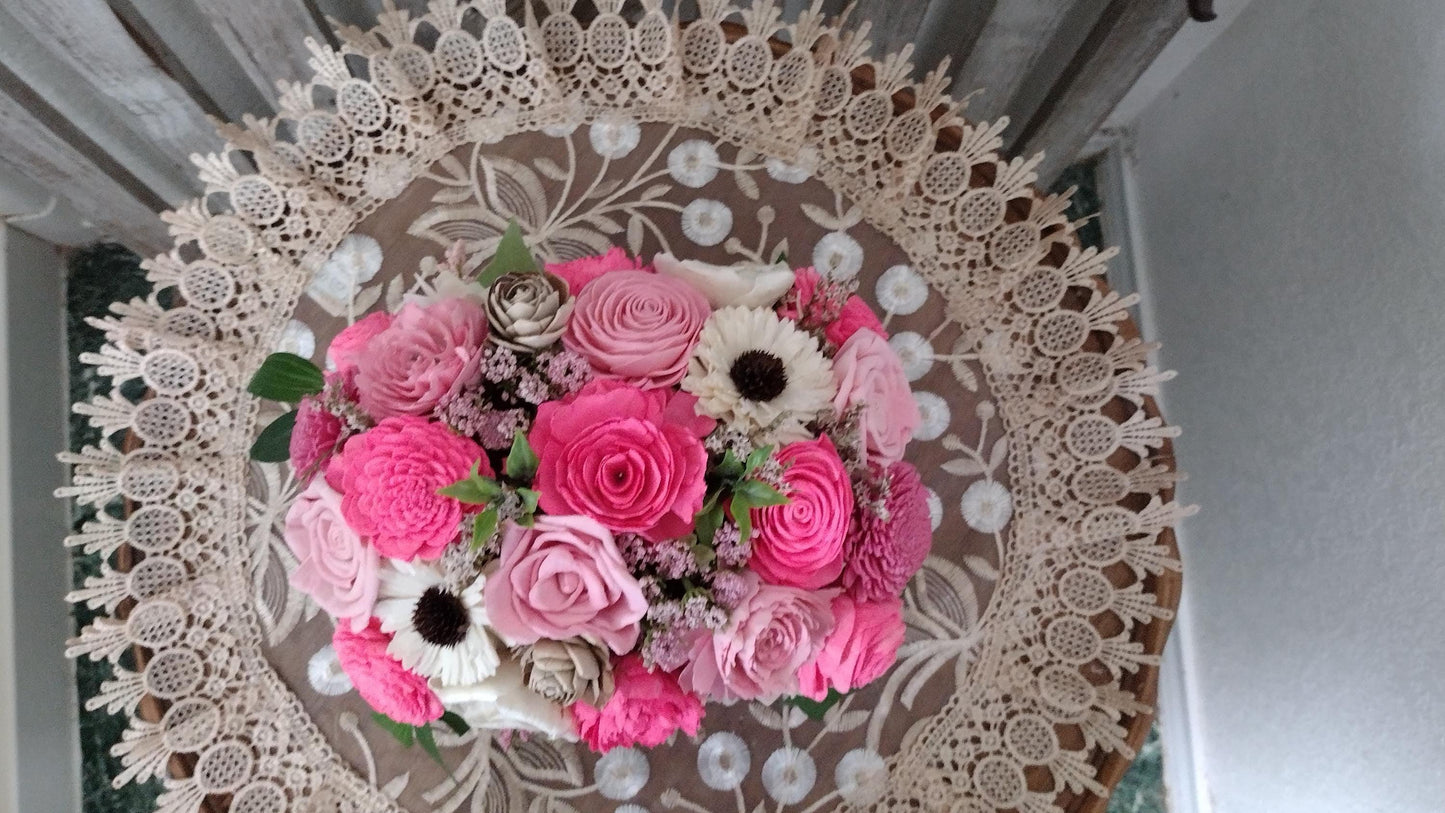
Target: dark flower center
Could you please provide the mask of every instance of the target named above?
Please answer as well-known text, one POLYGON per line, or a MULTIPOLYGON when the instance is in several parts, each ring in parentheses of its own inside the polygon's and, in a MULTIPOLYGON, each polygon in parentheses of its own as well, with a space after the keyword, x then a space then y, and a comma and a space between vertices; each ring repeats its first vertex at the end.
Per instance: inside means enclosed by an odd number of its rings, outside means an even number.
POLYGON ((468 611, 459 597, 439 587, 430 587, 418 598, 412 616, 412 624, 424 641, 437 646, 450 647, 458 645, 465 639, 470 620, 468 611))
POLYGON ((784 363, 781 359, 763 350, 753 349, 740 354, 735 360, 729 372, 730 377, 739 393, 748 400, 759 402, 767 402, 781 395, 787 387, 788 380, 784 363))

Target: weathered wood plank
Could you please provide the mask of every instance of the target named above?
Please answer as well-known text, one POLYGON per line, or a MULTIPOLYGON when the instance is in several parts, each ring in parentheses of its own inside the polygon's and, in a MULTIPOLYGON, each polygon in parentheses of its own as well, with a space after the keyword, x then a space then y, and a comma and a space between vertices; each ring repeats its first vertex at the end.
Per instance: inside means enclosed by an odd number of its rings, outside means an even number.
POLYGON ((232 0, 194 0, 195 5, 208 20, 246 76, 274 109, 277 105, 276 81, 298 82, 308 80, 313 73, 307 63, 311 53, 303 44, 307 36, 324 43, 331 41, 332 32, 319 27, 316 19, 302 0, 249 0, 239 3, 232 0))
MULTIPOLYGON (((949 59, 954 76, 961 64, 968 56, 982 32, 995 4, 995 0, 931 0, 917 31, 915 60, 922 72, 932 71, 945 58, 949 59)), ((961 86, 955 81, 951 88, 955 98, 962 98, 975 88, 961 86)))
POLYGON ((1054 35, 1074 4, 1073 0, 997 0, 981 32, 954 77, 954 87, 962 94, 980 91, 969 103, 969 117, 981 121, 994 119, 1003 114, 1028 75, 1038 63, 1054 35))
POLYGON ((873 44, 871 55, 875 58, 880 59, 913 43, 928 6, 928 0, 858 0, 850 18, 855 26, 865 21, 871 23, 869 39, 873 44))

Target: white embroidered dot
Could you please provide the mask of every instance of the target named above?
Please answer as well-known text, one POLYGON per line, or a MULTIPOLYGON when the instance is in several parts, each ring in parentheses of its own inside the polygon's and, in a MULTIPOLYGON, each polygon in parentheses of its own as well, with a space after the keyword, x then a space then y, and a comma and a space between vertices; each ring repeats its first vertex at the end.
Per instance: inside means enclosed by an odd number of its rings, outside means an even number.
POLYGON ((309 660, 307 673, 310 685, 317 693, 326 696, 339 696, 352 690, 353 684, 342 668, 340 663, 332 646, 328 644, 317 651, 309 660))
POLYGON ((637 748, 625 747, 611 750, 604 754, 596 763, 594 771, 599 793, 606 798, 614 800, 623 800, 631 798, 641 791, 650 777, 650 767, 646 756, 637 748))
POLYGON ((937 531, 941 525, 943 514, 943 506, 942 501, 938 494, 931 488, 926 488, 926 498, 929 511, 932 530, 937 531))
POLYGON ((542 132, 546 135, 553 138, 566 138, 572 135, 578 127, 578 122, 574 121, 569 121, 560 123, 552 124, 542 127, 542 132))
POLYGON ((929 392, 913 392, 914 398, 922 418, 920 425, 913 435, 915 440, 931 441, 940 437, 947 428, 951 420, 951 411, 946 401, 936 394, 929 392))
POLYGON ((986 479, 974 482, 963 494, 960 503, 961 511, 965 521, 971 528, 982 533, 996 533, 1006 526, 1012 515, 1012 497, 1008 490, 996 481, 986 479))
POLYGON ((620 806, 616 808, 615 813, 650 813, 647 809, 639 805, 629 803, 620 806))
POLYGON ((890 346, 898 356, 906 377, 910 382, 918 380, 928 373, 934 362, 934 351, 932 345, 921 335, 915 332, 904 331, 894 334, 889 341, 890 346))
POLYGON ((794 162, 788 162, 775 158, 769 158, 765 163, 765 170, 770 177, 779 182, 791 184, 803 183, 811 178, 817 161, 816 151, 810 147, 800 150, 794 162))
POLYGON ((877 753, 867 749, 860 748, 848 751, 839 761, 835 769, 835 780, 840 796, 848 803, 862 806, 871 804, 881 799, 887 789, 888 770, 884 761, 877 753))
POLYGON ((812 789, 816 780, 816 767, 813 759, 806 751, 793 747, 775 750, 764 764, 761 775, 764 788, 771 797, 780 804, 794 804, 803 800, 812 789))
POLYGON ((710 199, 697 199, 688 204, 681 213, 681 227, 685 235, 696 244, 703 246, 712 246, 721 243, 730 233, 733 223, 733 217, 731 209, 721 202, 710 199))
POLYGON ((618 159, 624 157, 637 147, 640 141, 640 127, 635 121, 625 118, 613 118, 594 122, 589 129, 589 140, 593 149, 602 157, 610 159, 618 159))
POLYGON ((879 277, 875 289, 877 300, 881 309, 900 315, 909 315, 921 308, 928 298, 928 289, 921 276, 907 265, 895 265, 887 270, 879 277))
POLYGON ((740 786, 750 770, 750 752, 744 740, 730 732, 717 732, 708 737, 698 749, 697 764, 699 774, 704 784, 713 789, 727 791, 740 786))
POLYGON ((845 232, 835 231, 827 234, 816 244, 812 257, 813 267, 821 274, 837 280, 847 280, 853 278, 862 267, 863 249, 857 241, 845 232))
POLYGON ((315 336, 310 327, 298 320, 292 319, 283 329, 275 349, 279 352, 288 352, 309 359, 315 351, 315 336))
POLYGON ((721 162, 717 149, 709 142, 698 138, 679 143, 669 154, 667 162, 669 173, 674 180, 687 187, 697 189, 712 181, 717 176, 721 162))
POLYGON ((372 236, 356 233, 345 237, 316 273, 307 289, 308 294, 317 300, 344 303, 349 301, 358 286, 372 280, 380 270, 384 256, 380 245, 372 236))

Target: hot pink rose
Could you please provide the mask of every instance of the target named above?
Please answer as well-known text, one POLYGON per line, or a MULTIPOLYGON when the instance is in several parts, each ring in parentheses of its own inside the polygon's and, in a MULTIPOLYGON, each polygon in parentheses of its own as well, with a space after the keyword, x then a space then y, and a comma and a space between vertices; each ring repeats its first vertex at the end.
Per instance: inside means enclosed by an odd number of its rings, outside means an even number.
POLYGON ((705 296, 682 280, 641 271, 624 270, 606 274, 586 286, 575 298, 574 310, 563 338, 565 346, 586 358, 598 377, 618 380, 646 389, 676 385, 686 374, 688 361, 700 330, 712 311, 705 296))
POLYGON ((749 566, 769 583, 815 589, 834 583, 842 571, 846 534, 854 512, 854 497, 848 473, 830 439, 824 435, 816 440, 787 444, 776 456, 785 467, 783 492, 789 501, 782 505, 753 509, 751 517, 755 532, 749 566))
POLYGON ((551 514, 584 514, 613 531, 638 533, 654 542, 686 535, 703 503, 707 454, 700 440, 716 423, 711 419, 695 415, 695 396, 661 390, 645 391, 610 380, 589 383, 579 394, 567 400, 541 404, 528 439, 541 461, 534 484, 542 510, 551 514))
POLYGON ((696 735, 705 709, 699 698, 682 690, 675 676, 661 670, 649 671, 639 656, 629 653, 613 663, 615 693, 600 710, 582 701, 571 706, 579 735, 594 752, 603 753, 613 748, 639 745, 651 748, 662 744, 678 729, 691 736, 696 735))
POLYGON ((355 370, 370 340, 387 329, 392 323, 392 316, 385 312, 376 312, 358 320, 344 329, 333 338, 327 350, 327 357, 337 372, 344 373, 355 370))
POLYGON ((869 460, 885 466, 901 459, 908 443, 922 420, 898 356, 884 339, 871 331, 858 331, 843 344, 833 360, 833 372, 838 391, 833 405, 840 414, 855 405, 863 406, 858 419, 869 460))
POLYGON ((822 278, 812 267, 795 269, 795 283, 779 312, 783 317, 805 322, 824 316, 824 337, 835 346, 839 346, 860 330, 866 329, 887 339, 887 333, 877 316, 864 300, 853 294, 840 302, 827 302, 817 299, 818 291, 822 278))
POLYGON ((391 637, 381 631, 377 621, 373 618, 369 625, 357 632, 344 625, 339 625, 334 632, 332 644, 340 664, 361 697, 375 710, 398 722, 411 725, 423 725, 441 717, 445 709, 424 678, 408 669, 386 652, 391 637))
POLYGON ((448 396, 454 395, 477 378, 487 332, 487 324, 484 309, 471 299, 443 299, 430 305, 406 304, 389 325, 366 343, 365 352, 358 357, 356 380, 361 408, 376 420, 397 415, 428 415, 448 396))
POLYGON ((342 420, 324 408, 321 399, 315 396, 305 396, 299 405, 288 448, 291 467, 298 477, 308 482, 317 472, 322 470, 335 451, 342 438, 344 427, 342 420))
POLYGON ((353 629, 358 631, 365 626, 375 603, 378 587, 377 570, 379 559, 377 552, 346 524, 341 515, 341 495, 327 485, 324 478, 316 478, 296 500, 287 513, 283 538, 300 563, 290 577, 291 585, 311 596, 320 607, 338 619, 349 619, 353 629))
POLYGON ((643 268, 639 260, 631 258, 623 248, 614 247, 605 253, 560 263, 547 264, 544 269, 566 281, 571 296, 577 296, 586 285, 606 273, 621 270, 639 270, 643 268))
POLYGON ((412 416, 388 418, 371 430, 348 439, 327 477, 343 491, 342 513, 347 523, 385 557, 409 561, 415 558, 436 559, 459 535, 463 515, 472 508, 436 491, 467 476, 474 464, 480 464, 480 473, 489 476, 493 473, 480 445, 454 433, 443 424, 412 416))
POLYGON ((532 643, 542 638, 558 640, 581 636, 597 641, 619 654, 631 650, 638 641, 639 623, 649 606, 637 580, 633 577, 609 530, 586 516, 545 515, 537 517, 530 528, 507 522, 496 572, 487 579, 485 594, 486 608, 494 630, 511 646, 532 643))
POLYGON ((819 701, 823 700, 831 688, 843 693, 861 688, 884 674, 895 662, 905 634, 901 598, 893 596, 878 602, 858 603, 845 594, 834 597, 831 608, 837 624, 815 660, 803 668, 800 678, 799 694, 819 701))
MULTIPOLYGON (((926 490, 915 468, 906 462, 897 462, 887 469, 886 475, 890 482, 885 506, 887 515, 884 519, 861 505, 848 537, 846 563, 841 583, 858 601, 879 601, 899 595, 912 577, 923 565, 931 547, 932 526, 926 490)), ((883 473, 875 467, 875 477, 883 473)))
POLYGON ((699 631, 694 639, 690 660, 678 677, 683 689, 708 699, 730 704, 738 700, 755 700, 767 704, 785 695, 797 694, 799 671, 817 656, 834 625, 830 603, 839 590, 805 590, 762 583, 754 574, 744 574, 753 587, 732 612, 728 625, 718 632, 699 631))

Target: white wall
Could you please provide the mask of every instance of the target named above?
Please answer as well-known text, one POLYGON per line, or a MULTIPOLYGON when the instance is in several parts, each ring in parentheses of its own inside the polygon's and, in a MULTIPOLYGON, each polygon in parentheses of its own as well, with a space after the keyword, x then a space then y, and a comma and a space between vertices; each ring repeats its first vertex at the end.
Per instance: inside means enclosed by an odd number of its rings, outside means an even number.
POLYGON ((1437 0, 1263 0, 1251 4, 1137 120, 1134 166, 1145 269, 1165 364, 1181 373, 1166 389, 1168 416, 1186 429, 1178 445, 1181 467, 1192 475, 1180 496, 1203 507, 1183 533, 1202 770, 1216 813, 1437 813, 1445 808, 1445 266, 1445 4, 1437 0))

